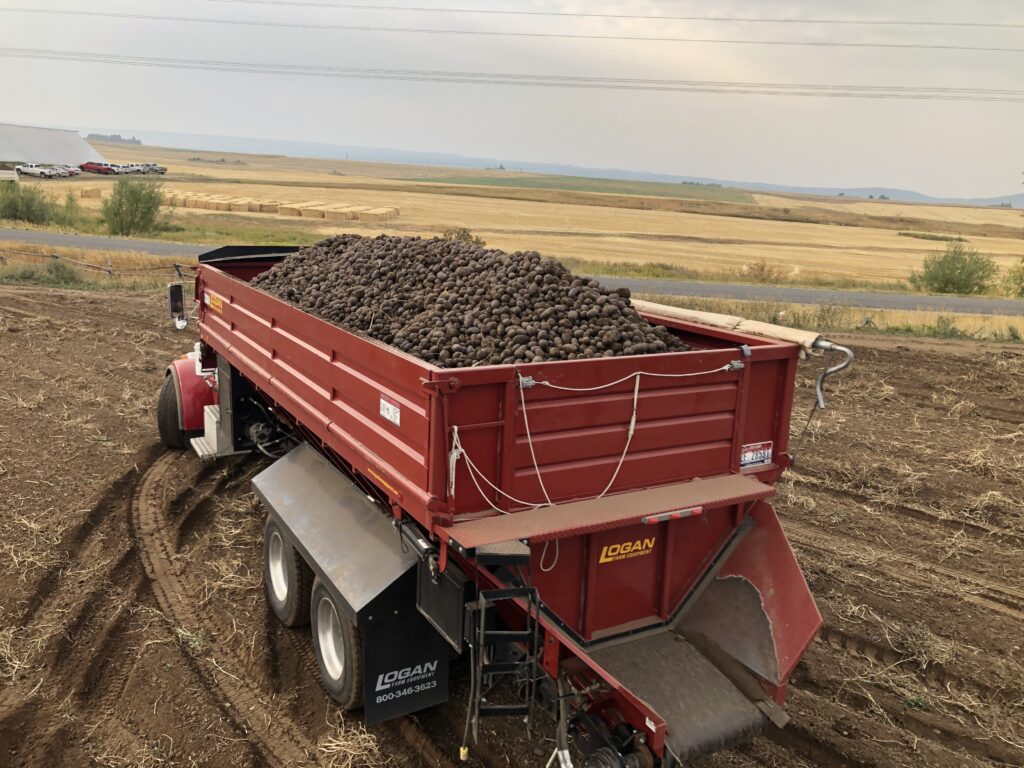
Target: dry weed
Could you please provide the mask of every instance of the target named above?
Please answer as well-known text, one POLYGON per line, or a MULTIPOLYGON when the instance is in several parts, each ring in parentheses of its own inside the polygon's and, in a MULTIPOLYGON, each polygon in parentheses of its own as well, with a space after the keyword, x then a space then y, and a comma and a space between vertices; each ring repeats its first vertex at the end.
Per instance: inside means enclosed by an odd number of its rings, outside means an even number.
POLYGON ((125 748, 107 751, 92 756, 93 763, 99 768, 156 768, 175 764, 173 752, 173 742, 169 736, 163 736, 155 743, 143 743, 136 746, 132 749, 125 748))
POLYGON ((327 715, 328 731, 318 740, 317 753, 319 764, 327 768, 354 768, 358 767, 377 768, 391 763, 390 757, 383 755, 376 737, 368 733, 362 723, 346 720, 342 712, 332 708, 327 715))
POLYGON ((15 627, 8 627, 0 630, 0 678, 9 682, 15 680, 21 672, 29 666, 29 654, 24 646, 20 644, 21 639, 19 629, 15 627))

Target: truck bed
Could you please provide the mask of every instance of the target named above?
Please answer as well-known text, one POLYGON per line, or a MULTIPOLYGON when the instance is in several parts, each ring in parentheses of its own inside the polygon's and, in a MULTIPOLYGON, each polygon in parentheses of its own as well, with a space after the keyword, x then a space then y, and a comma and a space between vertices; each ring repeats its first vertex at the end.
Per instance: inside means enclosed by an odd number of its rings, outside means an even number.
POLYGON ((201 337, 323 445, 387 492, 392 503, 410 513, 433 535, 455 523, 505 512, 517 513, 547 502, 537 478, 538 467, 551 502, 596 498, 615 474, 608 495, 737 473, 771 484, 789 461, 786 452, 798 346, 652 315, 648 319, 671 329, 694 349, 685 352, 517 365, 443 369, 331 324, 250 286, 247 282, 283 256, 281 254, 209 255, 197 269, 201 337), (636 428, 627 453, 623 454, 636 394, 636 428), (451 462, 455 427, 465 453, 451 462), (755 458, 756 465, 742 466, 741 455, 755 458), (636 372, 643 372, 638 393, 634 388, 636 372), (539 384, 520 390, 522 378, 539 384))

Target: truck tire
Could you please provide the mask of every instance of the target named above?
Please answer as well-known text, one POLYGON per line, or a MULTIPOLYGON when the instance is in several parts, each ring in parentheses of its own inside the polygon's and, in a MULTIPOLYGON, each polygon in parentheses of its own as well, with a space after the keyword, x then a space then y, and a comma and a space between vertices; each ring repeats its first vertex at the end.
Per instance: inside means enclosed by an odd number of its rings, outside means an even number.
POLYGON ((158 397, 157 410, 157 424, 161 441, 165 447, 175 449, 184 449, 189 447, 189 441, 194 435, 181 428, 181 417, 174 375, 168 374, 165 378, 158 397))
POLYGON ((296 627, 308 624, 310 617, 309 606, 313 573, 300 554, 288 540, 273 517, 268 516, 265 526, 263 544, 263 574, 268 602, 275 615, 286 627, 296 627))
POLYGON ((344 710, 359 709, 362 705, 363 661, 361 638, 358 628, 347 618, 347 614, 337 606, 334 598, 317 576, 313 583, 311 594, 310 616, 315 654, 322 684, 333 700, 344 710))

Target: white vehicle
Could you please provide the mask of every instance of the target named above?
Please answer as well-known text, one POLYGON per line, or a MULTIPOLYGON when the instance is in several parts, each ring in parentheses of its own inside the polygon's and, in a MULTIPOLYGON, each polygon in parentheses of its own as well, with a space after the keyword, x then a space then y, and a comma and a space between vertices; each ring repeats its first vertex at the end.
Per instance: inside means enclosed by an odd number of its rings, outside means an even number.
POLYGON ((57 172, 50 168, 33 163, 16 166, 15 170, 20 174, 42 178, 51 178, 57 176, 57 172))
POLYGON ((130 166, 122 164, 112 164, 111 166, 114 170, 114 174, 126 174, 131 173, 130 166))

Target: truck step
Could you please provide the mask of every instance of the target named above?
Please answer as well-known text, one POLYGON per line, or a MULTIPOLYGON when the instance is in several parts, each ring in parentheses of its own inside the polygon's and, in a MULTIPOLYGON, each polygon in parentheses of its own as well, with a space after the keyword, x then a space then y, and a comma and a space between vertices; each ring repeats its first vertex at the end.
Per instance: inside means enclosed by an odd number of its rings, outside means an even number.
POLYGON ((204 461, 209 461, 214 459, 217 455, 216 449, 207 439, 205 435, 191 439, 191 446, 200 459, 204 461))
POLYGON ((483 705, 479 705, 478 714, 481 717, 497 717, 520 716, 528 716, 531 711, 531 707, 525 704, 497 705, 483 705))
POLYGON ((527 642, 533 639, 533 630, 484 630, 483 638, 484 644, 496 642, 527 642))
POLYGON ((480 546, 475 549, 475 559, 482 565, 518 565, 525 566, 530 564, 530 547, 518 540, 511 540, 480 546))

